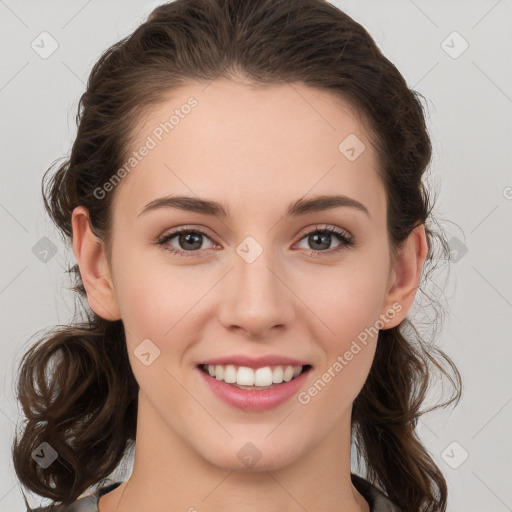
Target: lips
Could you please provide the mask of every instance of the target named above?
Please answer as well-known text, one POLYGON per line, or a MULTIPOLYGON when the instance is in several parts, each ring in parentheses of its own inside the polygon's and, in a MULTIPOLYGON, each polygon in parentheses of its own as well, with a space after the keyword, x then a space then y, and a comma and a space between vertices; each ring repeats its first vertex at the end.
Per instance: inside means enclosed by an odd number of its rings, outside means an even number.
POLYGON ((222 401, 234 407, 248 411, 261 411, 274 408, 287 401, 299 391, 311 374, 312 366, 305 361, 284 356, 272 355, 256 358, 240 355, 205 360, 197 365, 201 379, 213 393, 222 401), (237 376, 235 381, 233 370, 237 369, 237 376), (240 378, 249 385, 241 385, 240 378), (229 373, 226 383, 226 369, 229 373), (269 378, 272 369, 272 382, 269 378), (249 377, 250 382, 244 380, 249 377), (238 375, 241 369, 242 375, 238 375), (222 373, 217 375, 218 370, 222 373))
POLYGON ((201 362, 196 366, 200 367, 203 365, 228 365, 243 366, 255 369, 270 366, 313 366, 306 361, 279 355, 269 355, 256 358, 243 355, 231 355, 233 356, 228 356, 210 359, 201 362))

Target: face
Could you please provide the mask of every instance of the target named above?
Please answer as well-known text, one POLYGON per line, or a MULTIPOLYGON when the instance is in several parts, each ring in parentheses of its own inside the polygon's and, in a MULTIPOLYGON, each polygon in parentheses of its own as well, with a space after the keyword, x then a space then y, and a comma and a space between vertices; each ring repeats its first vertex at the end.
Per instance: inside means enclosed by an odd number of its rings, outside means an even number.
MULTIPOLYGON (((376 346, 377 323, 391 308, 387 294, 392 275, 386 226, 386 194, 377 172, 378 162, 367 133, 346 103, 327 92, 297 84, 256 87, 219 78, 207 86, 192 82, 174 92, 163 103, 149 112, 136 128, 130 149, 141 156, 113 191, 113 230, 110 269, 116 303, 125 327, 131 364, 140 388, 139 414, 147 417, 144 427, 178 440, 198 457, 219 467, 241 469, 240 449, 258 452, 258 468, 272 469, 297 460, 331 437, 347 430, 352 404, 368 376, 376 346), (272 355, 303 361, 312 368, 301 377, 301 385, 285 400, 268 408, 250 409, 227 403, 212 391, 198 365, 206 361, 235 355, 253 358, 272 355), (191 212, 192 201, 145 209, 147 205, 160 198, 181 196, 219 203, 227 215, 196 207, 191 212), (333 205, 287 212, 295 202, 336 195, 351 199, 333 205), (177 108, 173 129, 161 128, 177 108), (182 108, 190 97, 196 98, 194 106, 182 108)), ((398 324, 398 315, 385 328, 398 324)))

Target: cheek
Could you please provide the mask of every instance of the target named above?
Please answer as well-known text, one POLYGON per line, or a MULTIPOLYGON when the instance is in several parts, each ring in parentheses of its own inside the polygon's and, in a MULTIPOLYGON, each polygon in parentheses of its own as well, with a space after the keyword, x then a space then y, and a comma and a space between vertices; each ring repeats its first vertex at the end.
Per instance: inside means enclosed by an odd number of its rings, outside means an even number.
MULTIPOLYGON (((173 266, 160 262, 156 264, 147 264, 147 259, 127 252, 117 267, 117 275, 122 276, 116 284, 116 292, 126 335, 128 351, 134 375, 143 389, 148 385, 154 388, 157 369, 168 369, 180 381, 183 377, 181 373, 182 354, 186 354, 187 347, 193 345, 201 331, 201 325, 204 321, 204 305, 207 301, 201 302, 201 298, 206 295, 216 279, 211 272, 198 272, 197 267, 173 266), (138 355, 149 352, 149 359, 153 360, 153 353, 158 355, 149 366, 144 366, 138 355)), ((166 372, 163 376, 163 382, 168 386, 169 376, 166 372)))
POLYGON ((339 418, 349 409, 362 388, 369 374, 375 353, 379 330, 376 324, 381 312, 383 279, 379 280, 379 272, 375 270, 362 273, 356 271, 339 273, 340 281, 334 284, 332 280, 326 281, 322 292, 320 287, 312 287, 307 300, 319 306, 318 315, 322 321, 315 337, 317 341, 322 347, 324 356, 317 368, 315 375, 306 388, 297 398, 299 403, 305 406, 313 427, 314 419, 331 410, 333 420, 339 418))
POLYGON ((331 267, 308 277, 303 283, 302 294, 307 293, 307 303, 320 321, 315 320, 314 324, 320 326, 315 334, 316 341, 321 344, 325 356, 318 369, 317 379, 304 398, 304 403, 316 401, 318 407, 327 402, 340 411, 350 405, 360 391, 369 373, 375 352, 379 328, 378 322, 381 313, 387 279, 387 263, 384 259, 378 260, 363 254, 357 254, 353 261, 337 268, 331 267))
POLYGON ((352 261, 347 261, 338 267, 333 266, 315 269, 308 273, 304 272, 305 278, 301 277, 300 286, 300 296, 311 313, 319 319, 326 330, 320 338, 341 344, 355 337, 364 329, 374 325, 379 318, 384 299, 385 288, 387 281, 387 269, 385 262, 371 261, 364 255, 355 255, 352 261))
POLYGON ((184 317, 187 313, 206 291, 210 282, 207 275, 202 276, 192 265, 188 267, 175 265, 165 260, 166 255, 164 249, 156 248, 139 252, 120 246, 117 252, 123 256, 118 258, 117 273, 121 277, 116 283, 116 293, 123 321, 128 330, 140 336, 149 337, 150 333, 157 338, 162 338, 180 318, 184 317), (151 253, 155 253, 159 256, 151 259, 151 253))

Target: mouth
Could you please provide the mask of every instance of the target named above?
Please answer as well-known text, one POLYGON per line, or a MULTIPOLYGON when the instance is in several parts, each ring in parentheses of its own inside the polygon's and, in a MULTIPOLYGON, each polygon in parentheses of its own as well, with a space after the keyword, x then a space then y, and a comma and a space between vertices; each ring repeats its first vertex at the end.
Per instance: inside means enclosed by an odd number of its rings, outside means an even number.
POLYGON ((229 385, 235 388, 254 391, 261 391, 275 388, 285 384, 296 379, 301 375, 311 370, 312 366, 308 364, 299 366, 285 365, 278 365, 266 366, 258 368, 252 368, 245 366, 231 364, 223 365, 199 364, 197 366, 199 370, 211 378, 229 385))

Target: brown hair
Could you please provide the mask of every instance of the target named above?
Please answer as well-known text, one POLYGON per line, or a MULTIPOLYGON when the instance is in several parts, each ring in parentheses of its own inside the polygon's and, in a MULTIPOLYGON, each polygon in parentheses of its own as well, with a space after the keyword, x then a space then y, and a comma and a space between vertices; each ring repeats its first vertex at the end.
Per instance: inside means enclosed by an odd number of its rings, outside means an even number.
MULTIPOLYGON (((45 206, 68 244, 72 238, 71 216, 74 208, 81 204, 89 210, 91 229, 109 245, 113 191, 100 200, 93 191, 102 186, 122 167, 135 125, 147 108, 162 102, 167 92, 191 79, 206 81, 242 74, 258 84, 282 84, 297 82, 328 91, 348 101, 366 122, 380 161, 379 172, 386 190, 388 234, 393 252, 402 244, 415 226, 425 224, 429 248, 421 283, 426 283, 438 260, 448 260, 449 250, 442 230, 431 214, 433 205, 423 179, 432 151, 419 94, 409 88, 396 67, 383 55, 365 29, 339 9, 323 0, 179 0, 157 7, 132 34, 110 47, 94 65, 77 111, 78 131, 69 158, 59 165, 51 179, 46 179, 55 162, 45 174, 42 188, 45 206), (439 241, 440 256, 435 256, 435 240, 439 241)), ((106 481, 135 439, 138 387, 129 363, 122 321, 109 322, 88 309, 78 266, 70 267, 86 318, 50 331, 26 352, 20 364, 17 393, 27 419, 20 439, 17 434, 12 447, 15 471, 24 487, 55 502, 70 503, 92 486, 106 481), (44 470, 30 454, 44 441, 58 453, 58 459, 44 470)), ((404 512, 446 511, 447 485, 442 474, 414 431, 435 369, 448 378, 455 392, 450 400, 433 408, 442 407, 461 399, 461 377, 452 361, 436 346, 430 346, 407 318, 399 326, 380 331, 375 357, 368 379, 353 405, 353 430, 359 461, 364 460, 368 480, 383 490, 404 512), (453 378, 441 362, 451 366, 453 378)), ((437 304, 420 287, 422 293, 436 309, 437 304)))

